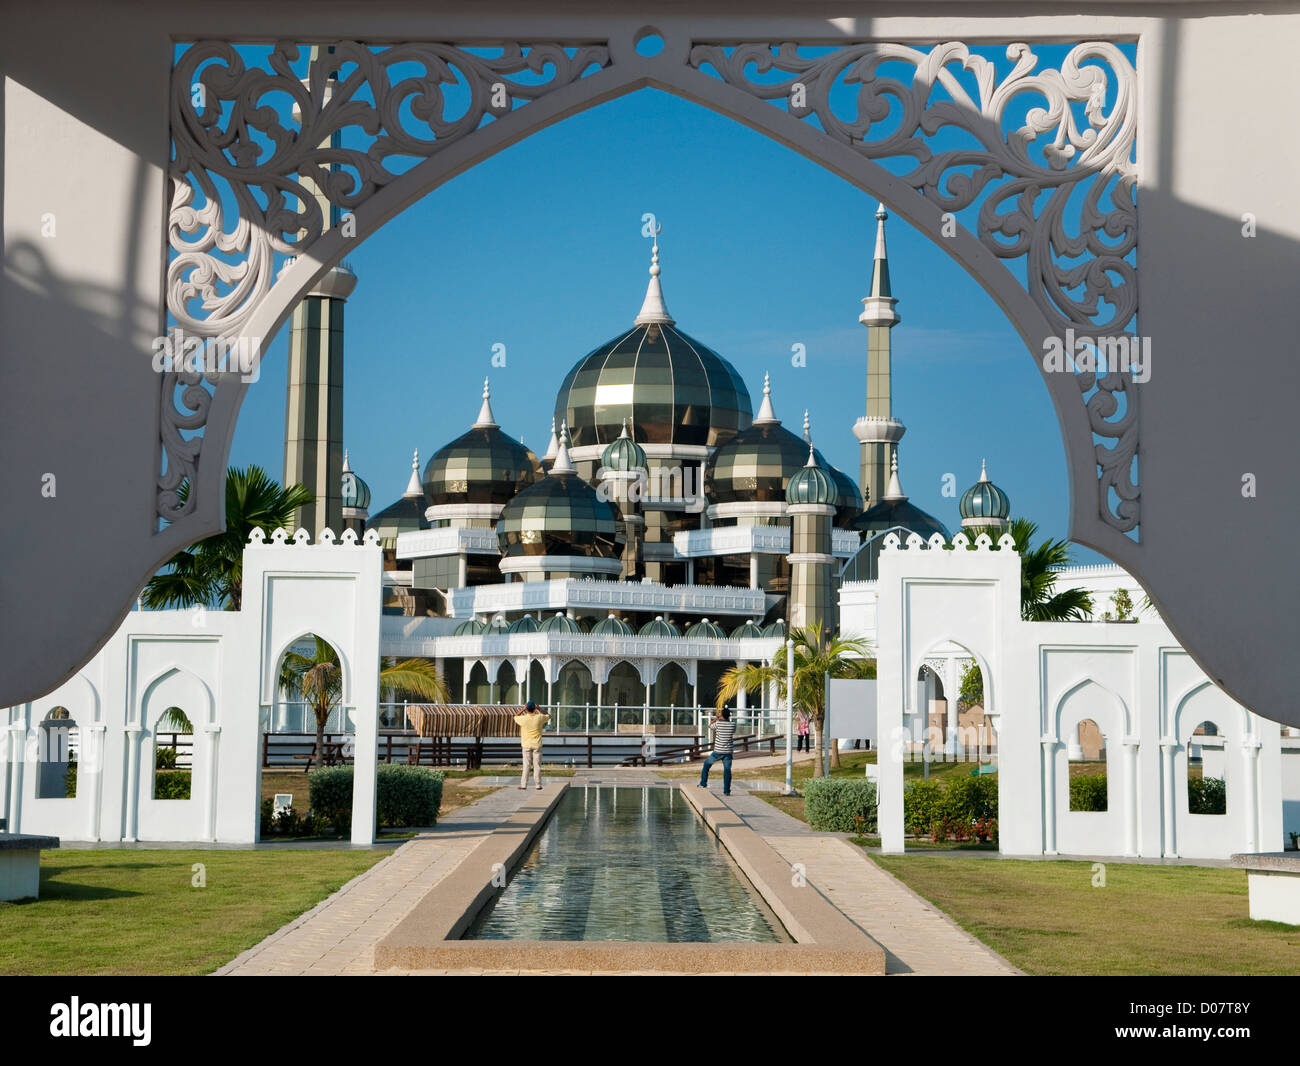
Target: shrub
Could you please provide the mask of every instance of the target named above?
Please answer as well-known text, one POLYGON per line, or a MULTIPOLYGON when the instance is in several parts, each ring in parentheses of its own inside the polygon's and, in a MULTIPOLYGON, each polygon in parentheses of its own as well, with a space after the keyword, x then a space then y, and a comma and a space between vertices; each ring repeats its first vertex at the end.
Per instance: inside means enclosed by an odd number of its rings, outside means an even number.
POLYGON ((66 767, 65 780, 65 796, 68 798, 75 798, 76 794, 78 766, 77 761, 69 761, 66 767))
POLYGON ((919 836, 930 833, 933 825, 942 819, 942 808, 945 792, 941 785, 936 781, 911 781, 906 784, 904 790, 904 822, 907 832, 919 836))
POLYGON ((1108 810, 1108 792, 1107 775, 1103 773, 1072 778, 1069 783, 1069 807, 1070 811, 1093 812, 1104 812, 1108 810))
MULTIPOLYGON (((377 768, 377 808, 378 822, 381 827, 430 826, 435 825, 442 796, 444 773, 423 767, 395 764, 380 764, 377 768)), ((351 821, 354 767, 349 766, 319 767, 308 774, 311 812, 319 819, 330 824, 340 833, 347 831, 351 821)))
POLYGON ((998 815, 998 787, 996 774, 953 778, 947 788, 943 813, 954 819, 968 823, 995 819, 998 815))
POLYGON ((1226 814, 1226 784, 1224 780, 1212 777, 1201 777, 1188 779, 1188 791, 1189 813, 1219 815, 1226 814))
POLYGON ((155 769, 162 769, 173 770, 177 768, 177 752, 175 748, 159 746, 155 748, 155 769))
POLYGON ((816 831, 846 832, 875 832, 877 825, 877 794, 875 781, 838 778, 817 778, 808 781, 804 787, 806 803, 805 810, 809 826, 816 831))
POLYGON ((191 772, 187 770, 169 770, 155 773, 155 780, 154 798, 158 800, 187 800, 191 798, 191 772))

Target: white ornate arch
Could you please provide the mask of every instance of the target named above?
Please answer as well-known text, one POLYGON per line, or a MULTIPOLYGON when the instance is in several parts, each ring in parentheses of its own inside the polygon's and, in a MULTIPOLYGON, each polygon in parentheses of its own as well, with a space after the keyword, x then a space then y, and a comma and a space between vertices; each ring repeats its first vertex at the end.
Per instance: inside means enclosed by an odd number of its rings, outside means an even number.
MULTIPOLYGON (((963 659, 973 659, 978 665, 981 671, 984 690, 984 710, 987 715, 995 715, 1000 713, 1000 709, 995 702, 996 696, 995 690, 996 686, 994 675, 984 654, 975 650, 967 642, 950 637, 945 637, 935 641, 909 665, 907 677, 916 678, 923 667, 929 667, 929 661, 942 658, 935 655, 936 649, 946 644, 956 645, 964 651, 963 659)), ((950 694, 945 691, 945 696, 953 700, 957 700, 957 693, 950 694)), ((905 686, 905 692, 910 693, 910 688, 905 686)))
POLYGON ((1107 733, 1101 722, 1097 722, 1090 712, 1080 712, 1079 718, 1067 719, 1075 729, 1082 720, 1094 720, 1104 735, 1119 741, 1134 735, 1132 712, 1127 702, 1114 690, 1091 677, 1081 677, 1065 686, 1053 703, 1050 731, 1044 730, 1043 736, 1053 738, 1060 744, 1068 743, 1066 731, 1063 727, 1066 706, 1073 696, 1093 686, 1103 693, 1114 710, 1118 709, 1119 719, 1118 724, 1121 731, 1118 735, 1107 733))
POLYGON ((1248 711, 1238 704, 1221 710, 1216 709, 1211 715, 1198 712, 1196 722, 1187 730, 1185 736, 1183 717, 1192 698, 1205 689, 1212 688, 1219 691, 1210 680, 1206 679, 1189 686, 1172 704, 1174 709, 1171 722, 1173 741, 1181 748, 1185 748, 1193 728, 1202 721, 1210 721, 1230 735, 1235 728, 1238 732, 1235 739, 1238 744, 1244 744, 1252 732, 1248 711))
MULTIPOLYGON (((430 41, 377 48, 340 41, 302 84, 297 45, 277 45, 265 70, 248 69, 230 44, 196 43, 179 57, 172 81, 173 186, 167 300, 173 321, 190 336, 260 346, 278 330, 302 296, 340 260, 353 243, 325 221, 298 175, 312 176, 332 204, 351 213, 359 242, 433 188, 532 133, 612 98, 649 86, 668 91, 738 120, 806 156, 889 205, 961 263, 1003 308, 1039 365, 1045 342, 1073 327, 1094 336, 1128 336, 1137 311, 1135 165, 1136 75, 1124 52, 1108 41, 1077 44, 1057 68, 1035 72, 1038 60, 1029 44, 1010 44, 1006 55, 1015 67, 1000 80, 991 62, 957 41, 924 48, 885 42, 841 43, 827 51, 777 40, 742 44, 695 39, 681 28, 664 32, 662 51, 647 58, 635 50, 645 31, 621 30, 600 41, 503 43, 499 57, 430 41), (969 151, 935 153, 924 142, 942 124, 960 129, 976 142, 969 151), (456 71, 469 87, 467 114, 450 120, 441 86, 456 71), (367 151, 321 146, 343 125, 363 126, 372 139, 367 151), (292 128, 260 101, 268 91, 291 94, 302 118, 292 128), (857 114, 841 118, 830 100, 835 85, 860 85, 857 114), (1019 129, 1003 129, 1007 106, 1027 94, 1039 102, 1019 129), (398 61, 422 63, 426 76, 392 83, 387 70, 398 61), (909 84, 878 73, 882 63, 906 63, 915 71, 909 84), (872 136, 893 101, 903 118, 898 130, 872 136), (424 125, 422 138, 396 119, 406 102, 424 125), (423 160, 400 176, 383 167, 390 155, 423 160), (265 160, 248 130, 264 128, 276 145, 265 160), (896 177, 877 160, 916 159, 912 171, 896 177), (1079 232, 1066 223, 1067 204, 1082 195, 1079 232), (223 182, 240 217, 224 217, 218 186, 223 182), (1001 260, 1023 260, 1028 284, 1019 283, 1001 260), (952 216, 978 210, 973 232, 952 216), (1101 318, 1101 300, 1114 309, 1101 318)), ((1043 373, 1064 433, 1071 481, 1072 535, 1131 568, 1138 555, 1139 487, 1131 475, 1138 449, 1138 395, 1130 374, 1043 373)), ((162 375, 159 434, 166 466, 158 474, 157 512, 172 523, 158 536, 163 553, 221 527, 225 460, 245 383, 236 375, 181 371, 162 375), (183 481, 191 486, 183 505, 175 494, 183 481)))
POLYGON ((305 629, 296 635, 281 643, 278 651, 268 662, 269 676, 267 680, 271 703, 276 703, 283 695, 279 685, 280 667, 285 656, 297 642, 318 637, 329 644, 338 658, 340 666, 340 689, 339 706, 351 706, 352 678, 352 667, 348 657, 342 649, 347 645, 346 641, 337 636, 332 636, 317 629, 305 629))
POLYGON ((182 700, 168 702, 167 706, 181 706, 197 730, 215 723, 216 701, 210 685, 187 665, 171 664, 155 673, 140 690, 137 723, 153 733, 159 713, 168 709, 162 708, 150 718, 150 711, 159 691, 176 679, 183 679, 192 686, 190 690, 199 696, 199 707, 184 705, 190 701, 182 700))

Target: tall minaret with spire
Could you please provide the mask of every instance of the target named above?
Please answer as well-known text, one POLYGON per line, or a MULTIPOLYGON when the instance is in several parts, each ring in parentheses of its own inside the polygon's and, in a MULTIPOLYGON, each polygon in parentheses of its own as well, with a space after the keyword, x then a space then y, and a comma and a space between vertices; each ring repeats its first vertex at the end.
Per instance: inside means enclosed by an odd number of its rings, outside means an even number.
MULTIPOLYGON (((315 540, 326 527, 338 534, 342 530, 344 307, 358 280, 350 268, 341 264, 322 277, 293 311, 290 329, 283 484, 303 483, 315 496, 315 502, 296 511, 293 525, 306 529, 315 540)), ((340 225, 342 211, 332 204, 308 174, 298 176, 305 189, 315 200, 330 228, 340 225)), ((312 46, 310 61, 312 68, 322 57, 322 46, 312 46)), ((322 147, 337 147, 342 143, 336 131, 322 147)), ((327 100, 337 79, 332 73, 324 88, 327 100)))
POLYGON ((855 423, 854 433, 860 444, 860 483, 866 507, 882 501, 887 489, 897 444, 905 432, 905 426, 893 416, 891 373, 891 331, 901 320, 895 309, 897 301, 892 295, 888 267, 884 226, 889 214, 881 203, 876 213, 878 223, 870 294, 861 301, 865 307, 858 320, 868 329, 868 356, 865 416, 855 423))

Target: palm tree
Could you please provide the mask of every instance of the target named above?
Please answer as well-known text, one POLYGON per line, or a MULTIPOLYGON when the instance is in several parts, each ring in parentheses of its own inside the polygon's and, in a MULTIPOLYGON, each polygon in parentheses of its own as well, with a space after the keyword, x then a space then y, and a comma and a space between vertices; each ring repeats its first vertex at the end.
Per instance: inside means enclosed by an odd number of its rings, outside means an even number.
MULTIPOLYGON (((1029 621, 1056 621, 1083 620, 1090 615, 1093 605, 1091 597, 1084 589, 1073 588, 1056 591, 1055 586, 1059 570, 1072 562, 1069 542, 1046 540, 1036 546, 1032 544, 1038 530, 1036 523, 1023 518, 1013 520, 1008 531, 1015 542, 1015 550, 1021 555, 1021 591, 1020 602, 1022 619, 1029 621)), ((1001 534, 996 528, 964 528, 972 549, 979 533, 987 533, 996 542, 1001 534)))
MULTIPOLYGON (((826 679, 867 679, 876 677, 876 666, 869 641, 858 638, 848 638, 824 632, 821 623, 803 628, 793 628, 789 635, 793 641, 794 705, 809 715, 813 731, 814 757, 814 777, 823 777, 820 742, 826 707, 826 679)), ((716 705, 719 709, 742 688, 754 692, 761 691, 764 685, 774 685, 780 699, 785 699, 787 689, 786 646, 782 644, 770 665, 746 664, 731 668, 722 675, 716 705)))
MULTIPOLYGON (((315 652, 308 656, 291 650, 286 653, 281 665, 279 688, 287 697, 299 696, 311 708, 316 722, 315 762, 322 766, 325 725, 342 696, 342 673, 337 653, 329 642, 314 634, 315 652)), ((396 660, 382 657, 379 679, 380 686, 405 696, 440 703, 448 701, 448 689, 433 663, 423 659, 396 660)))
MULTIPOLYGON (((230 468, 226 481, 226 529, 178 553, 169 561, 168 568, 154 576, 145 587, 141 600, 145 608, 154 609, 220 604, 223 609, 238 610, 241 604, 243 551, 254 527, 269 531, 290 527, 296 509, 312 502, 316 498, 303 484, 283 487, 257 465, 244 469, 230 468)), ((190 487, 187 481, 179 488, 178 495, 183 503, 190 487)))

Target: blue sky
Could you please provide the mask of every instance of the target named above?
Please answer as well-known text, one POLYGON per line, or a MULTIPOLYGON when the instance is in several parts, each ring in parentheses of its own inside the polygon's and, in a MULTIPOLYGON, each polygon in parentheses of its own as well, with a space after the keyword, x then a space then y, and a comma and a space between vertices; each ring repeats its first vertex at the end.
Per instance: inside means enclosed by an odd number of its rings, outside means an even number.
MULTIPOLYGON (((398 497, 408 481, 412 449, 419 448, 422 461, 475 420, 483 377, 490 376, 497 421, 539 453, 546 447, 556 390, 569 367, 588 351, 630 327, 644 294, 650 248, 640 229, 645 211, 659 217, 664 294, 679 327, 727 357, 742 372, 757 406, 765 370, 771 373, 777 414, 795 431, 809 407, 815 441, 828 459, 857 478, 858 458, 851 427, 864 410, 867 331, 856 322, 870 277, 876 203, 817 165, 736 122, 666 94, 647 89, 567 120, 486 161, 413 206, 347 256, 361 280, 347 307, 345 438, 354 469, 372 486, 374 511, 398 497), (807 367, 791 367, 793 344, 806 346, 807 367), (506 345, 507 367, 491 368, 492 348, 506 345)), ((941 495, 945 473, 954 473, 958 494, 978 477, 982 456, 1018 514, 1036 520, 1044 533, 1063 538, 1067 523, 1067 480, 1061 435, 1035 362, 993 301, 956 262, 897 217, 887 225, 891 275, 902 323, 893 332, 895 414, 909 427, 899 455, 903 486, 914 502, 956 527, 958 501, 941 495)), ((282 474, 287 326, 269 347, 261 375, 244 400, 230 459, 232 465, 258 464, 282 474)), ((1077 548, 1080 561, 1096 561, 1090 550, 1077 548)))

